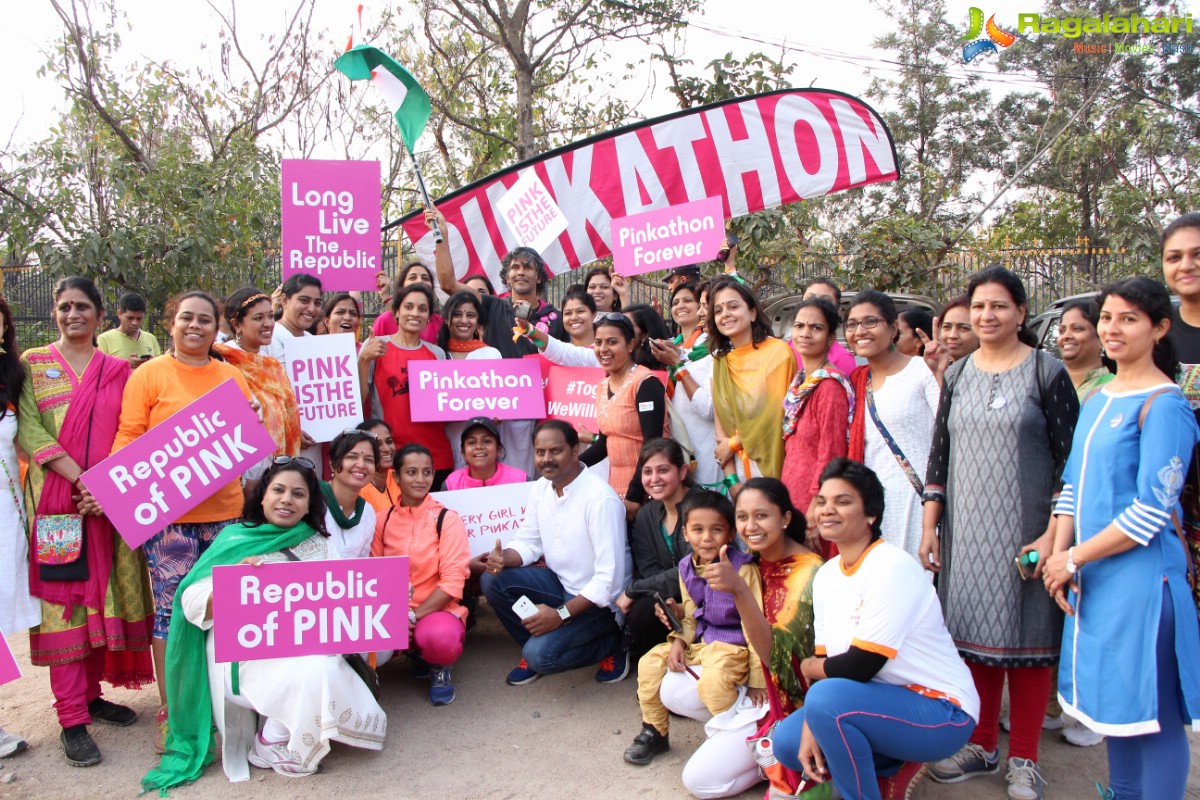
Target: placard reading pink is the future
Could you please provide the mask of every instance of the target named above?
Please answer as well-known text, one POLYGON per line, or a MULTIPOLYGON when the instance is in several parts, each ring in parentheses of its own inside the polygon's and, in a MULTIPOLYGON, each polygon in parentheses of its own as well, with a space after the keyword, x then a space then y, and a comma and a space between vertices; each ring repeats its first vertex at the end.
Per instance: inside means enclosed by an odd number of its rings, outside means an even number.
POLYGON ((83 474, 81 479, 130 548, 135 548, 217 492, 275 451, 275 442, 234 380, 229 379, 148 431, 83 474))
POLYGON ((427 361, 412 363, 409 368, 409 391, 412 419, 416 421, 459 421, 481 416, 497 419, 544 419, 546 409, 541 370, 535 361, 523 359, 427 361))
POLYGON ((613 263, 617 274, 629 276, 658 271, 715 259, 725 237, 722 197, 709 197, 704 199, 657 209, 611 221, 613 263))
POLYGON ((358 559, 272 562, 257 566, 241 564, 213 568, 213 626, 216 662, 225 662, 312 655, 342 654, 383 650, 402 650, 408 647, 409 557, 384 557, 358 559))
POLYGON ((293 274, 308 274, 320 279, 324 291, 375 291, 377 274, 381 269, 381 170, 379 161, 337 161, 284 159, 281 168, 282 194, 282 275, 285 280, 293 274))

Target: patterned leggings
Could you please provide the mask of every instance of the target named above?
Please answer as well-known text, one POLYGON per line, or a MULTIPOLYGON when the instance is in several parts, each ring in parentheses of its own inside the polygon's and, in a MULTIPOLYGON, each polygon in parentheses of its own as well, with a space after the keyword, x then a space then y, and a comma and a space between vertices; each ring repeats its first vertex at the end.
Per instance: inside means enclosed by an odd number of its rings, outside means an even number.
POLYGON ((224 527, 239 521, 235 519, 215 522, 170 525, 143 544, 149 568, 155 605, 153 638, 166 640, 171 620, 173 602, 179 584, 224 527))

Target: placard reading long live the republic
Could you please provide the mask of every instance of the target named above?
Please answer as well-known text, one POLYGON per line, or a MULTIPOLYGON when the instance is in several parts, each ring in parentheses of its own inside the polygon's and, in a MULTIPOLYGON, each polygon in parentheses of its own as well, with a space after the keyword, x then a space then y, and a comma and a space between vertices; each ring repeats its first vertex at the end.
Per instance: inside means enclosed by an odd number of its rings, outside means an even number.
POLYGON ((231 378, 148 431, 83 474, 81 479, 130 548, 135 548, 246 472, 250 467, 273 453, 277 446, 235 381, 231 378))
POLYGON ((375 291, 377 274, 381 269, 381 174, 379 161, 336 161, 283 159, 281 167, 282 197, 281 215, 282 237, 282 275, 285 280, 293 274, 309 274, 319 279, 325 291, 375 291))
POLYGON ((412 420, 417 421, 459 421, 481 416, 497 419, 543 419, 545 415, 545 399, 540 368, 536 362, 524 359, 422 361, 410 364, 409 386, 412 420))

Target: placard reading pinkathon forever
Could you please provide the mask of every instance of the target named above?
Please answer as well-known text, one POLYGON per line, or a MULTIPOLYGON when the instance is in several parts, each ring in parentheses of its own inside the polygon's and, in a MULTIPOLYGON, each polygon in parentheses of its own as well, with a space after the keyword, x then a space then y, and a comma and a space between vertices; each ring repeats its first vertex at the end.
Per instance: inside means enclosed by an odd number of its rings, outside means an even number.
POLYGON ((337 161, 284 159, 281 168, 282 196, 282 275, 284 280, 294 274, 309 274, 319 279, 325 291, 375 291, 376 275, 381 269, 381 174, 379 161, 337 161))
POLYGON ((80 478, 129 546, 135 548, 246 472, 250 467, 275 452, 276 444, 235 381, 231 378, 142 435, 83 474, 80 478))
POLYGON ((613 263, 617 274, 631 276, 715 259, 725 237, 722 197, 709 197, 704 199, 653 210, 612 220, 611 224, 613 263))
POLYGON ((215 658, 219 662, 406 649, 408 645, 409 557, 383 557, 358 559, 272 562, 255 567, 247 563, 213 568, 213 611, 215 658))
POLYGON ((409 385, 412 420, 417 421, 459 421, 481 416, 497 419, 542 419, 547 415, 540 367, 535 361, 523 359, 421 361, 410 364, 409 385))

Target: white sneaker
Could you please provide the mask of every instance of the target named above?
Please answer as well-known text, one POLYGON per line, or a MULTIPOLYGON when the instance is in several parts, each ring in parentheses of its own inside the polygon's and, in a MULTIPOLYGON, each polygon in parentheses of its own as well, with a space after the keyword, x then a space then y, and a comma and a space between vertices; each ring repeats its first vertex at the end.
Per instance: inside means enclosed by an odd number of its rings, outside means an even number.
POLYGON ((1105 738, 1103 735, 1091 730, 1082 724, 1076 722, 1065 727, 1061 733, 1061 737, 1070 744, 1080 747, 1090 747, 1098 745, 1104 742, 1105 738))
POLYGON ((249 763, 257 768, 266 769, 271 769, 281 776, 295 778, 306 777, 316 773, 316 768, 304 770, 296 754, 287 748, 287 742, 271 743, 266 741, 260 732, 256 737, 254 746, 248 756, 249 763))
POLYGON ((1040 773, 1037 763, 1027 759, 1012 757, 1007 760, 1008 769, 1006 775, 1006 779, 1008 783, 1007 797, 1011 800, 1043 800, 1046 783, 1040 773))
POLYGON ((24 739, 17 735, 8 733, 2 728, 0 728, 0 758, 5 758, 20 752, 27 748, 27 743, 24 739))

